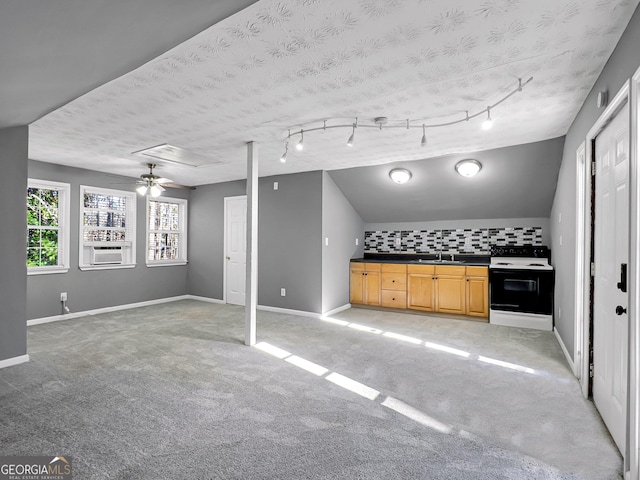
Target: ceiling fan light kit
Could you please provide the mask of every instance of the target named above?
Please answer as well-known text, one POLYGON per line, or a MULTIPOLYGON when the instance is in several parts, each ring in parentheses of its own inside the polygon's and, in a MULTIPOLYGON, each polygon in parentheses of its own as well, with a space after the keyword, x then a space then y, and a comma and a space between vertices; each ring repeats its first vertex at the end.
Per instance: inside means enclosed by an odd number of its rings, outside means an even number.
POLYGON ((380 130, 391 128, 402 128, 406 129, 417 128, 422 128, 422 135, 420 145, 424 148, 427 144, 426 129, 445 127, 467 122, 477 117, 487 115, 481 126, 483 130, 487 130, 491 128, 493 123, 491 116, 491 110, 505 101, 515 94, 521 92, 524 87, 534 79, 530 76, 525 82, 518 78, 518 87, 493 104, 480 111, 470 115, 468 110, 463 118, 442 123, 432 123, 434 124, 421 123, 412 125, 409 119, 403 120, 401 124, 387 125, 388 121, 388 117, 375 117, 372 124, 358 124, 357 116, 352 124, 343 124, 327 125, 327 120, 323 120, 323 125, 321 126, 296 130, 288 129, 288 133, 285 139, 285 153, 281 158, 282 162, 286 161, 286 154, 288 150, 288 143, 292 136, 300 135, 300 138, 296 145, 296 150, 302 151, 304 144, 304 133, 319 131, 325 131, 328 129, 352 129, 351 134, 347 141, 347 146, 351 147, 354 145, 355 131, 357 127, 370 128, 376 128, 380 130))

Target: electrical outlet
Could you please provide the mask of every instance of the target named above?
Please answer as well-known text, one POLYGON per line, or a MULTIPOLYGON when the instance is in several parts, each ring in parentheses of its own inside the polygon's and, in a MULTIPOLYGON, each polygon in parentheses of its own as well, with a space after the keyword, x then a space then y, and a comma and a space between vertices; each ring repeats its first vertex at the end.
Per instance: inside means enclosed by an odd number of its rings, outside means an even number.
POLYGON ((281 288, 281 293, 280 291, 281 296, 284 296, 282 297, 286 296, 286 290, 285 288, 281 288))
POLYGON ((395 238, 395 245, 397 246, 401 246, 401 238, 395 238))
POLYGON ((328 246, 329 244, 329 239, 327 236, 325 239, 325 246, 328 246))
POLYGON ((359 240, 357 237, 355 240, 355 245, 358 246, 359 244, 359 240))
POLYGON ((60 295, 60 301, 62 302, 66 302, 67 300, 67 292, 61 292, 60 295))

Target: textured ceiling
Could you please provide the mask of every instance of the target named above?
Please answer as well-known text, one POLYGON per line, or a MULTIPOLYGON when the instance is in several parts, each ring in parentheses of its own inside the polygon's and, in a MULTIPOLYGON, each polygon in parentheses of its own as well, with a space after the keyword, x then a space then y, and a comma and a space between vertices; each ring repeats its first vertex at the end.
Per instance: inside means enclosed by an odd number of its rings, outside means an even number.
POLYGON ((616 44, 639 0, 261 0, 133 71, 94 90, 33 123, 30 129, 30 159, 136 176, 143 172, 144 159, 130 153, 165 142, 211 158, 212 165, 189 167, 159 162, 158 173, 184 184, 196 185, 246 178, 246 141, 259 142, 260 176, 318 169, 329 170, 427 158, 454 152, 466 152, 532 142, 564 135, 616 44), (290 151, 287 164, 279 163, 288 129, 313 128, 323 124, 350 124, 355 116, 364 124, 379 116, 388 116, 390 125, 441 123, 481 111, 517 87, 518 77, 534 81, 492 111, 495 126, 489 132, 480 130, 481 118, 447 128, 427 129, 428 146, 420 147, 421 129, 357 129, 354 147, 344 145, 352 129, 336 129, 305 134, 305 152, 290 151))

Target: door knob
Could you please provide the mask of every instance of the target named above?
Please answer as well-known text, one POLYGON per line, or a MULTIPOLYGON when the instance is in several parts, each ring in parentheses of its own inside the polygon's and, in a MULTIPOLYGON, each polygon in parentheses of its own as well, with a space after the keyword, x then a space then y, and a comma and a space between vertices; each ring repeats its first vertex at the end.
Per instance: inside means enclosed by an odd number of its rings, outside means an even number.
POLYGON ((627 309, 622 307, 623 306, 618 305, 616 308, 616 314, 620 316, 621 315, 627 313, 627 309))
POLYGON ((230 260, 230 256, 226 256, 226 259, 229 260, 230 260))

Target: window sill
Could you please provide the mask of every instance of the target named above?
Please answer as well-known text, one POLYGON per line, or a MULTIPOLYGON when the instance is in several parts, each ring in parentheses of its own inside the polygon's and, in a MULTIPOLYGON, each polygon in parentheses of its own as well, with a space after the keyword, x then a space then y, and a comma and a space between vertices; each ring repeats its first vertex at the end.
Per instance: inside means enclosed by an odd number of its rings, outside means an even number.
POLYGON ((82 265, 78 267, 82 271, 108 270, 119 269, 128 269, 135 268, 137 264, 123 264, 115 265, 112 264, 108 265, 82 265))
POLYGON ((59 274, 63 273, 67 273, 70 269, 67 267, 33 267, 27 269, 27 276, 34 275, 59 274))
POLYGON ((146 266, 151 268, 156 267, 178 266, 182 266, 187 265, 188 262, 184 261, 166 261, 168 262, 156 263, 147 263, 146 266))

